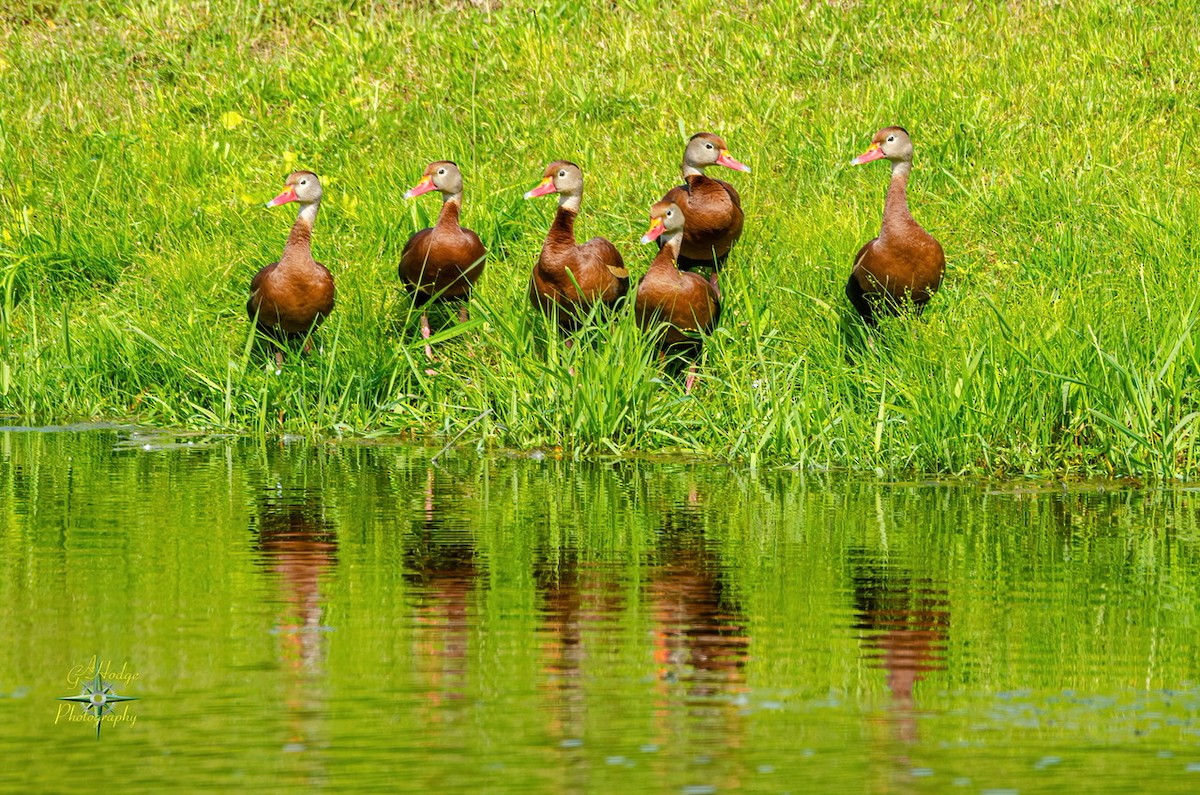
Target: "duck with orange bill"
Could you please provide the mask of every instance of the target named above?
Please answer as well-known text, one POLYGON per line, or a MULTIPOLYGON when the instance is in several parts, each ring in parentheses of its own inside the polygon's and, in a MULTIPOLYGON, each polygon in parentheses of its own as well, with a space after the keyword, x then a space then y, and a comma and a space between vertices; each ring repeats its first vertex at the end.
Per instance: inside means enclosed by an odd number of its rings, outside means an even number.
POLYGON ((716 283, 715 272, 722 268, 742 232, 744 217, 739 193, 730 183, 705 175, 706 167, 718 165, 738 171, 749 172, 749 167, 733 158, 723 138, 707 131, 693 135, 686 145, 682 165, 682 174, 685 184, 670 190, 662 199, 675 203, 683 212, 686 224, 678 259, 678 267, 687 270, 699 268, 712 269, 714 287, 716 283))
POLYGON ((912 168, 913 146, 907 130, 893 125, 877 132, 867 150, 850 162, 853 166, 887 158, 891 163, 891 178, 885 202, 880 235, 863 245, 855 257, 852 271, 846 286, 847 297, 865 323, 874 327, 879 312, 895 313, 908 301, 919 314, 940 285, 945 271, 945 257, 941 244, 914 220, 908 206, 906 188, 912 168))
POLYGON ((686 229, 686 218, 680 207, 672 201, 663 200, 650 207, 651 226, 642 239, 643 243, 659 241, 661 248, 638 286, 635 302, 635 315, 639 325, 646 332, 656 334, 659 348, 664 354, 669 351, 679 352, 693 357, 685 382, 685 393, 690 393, 697 378, 695 360, 702 348, 702 334, 707 335, 716 327, 720 312, 720 297, 714 285, 698 274, 677 269, 677 261, 686 229))
POLYGON ((597 236, 582 244, 577 244, 574 226, 581 207, 583 188, 583 172, 577 164, 560 160, 548 165, 539 184, 524 195, 526 199, 559 193, 559 204, 531 277, 529 292, 531 303, 540 311, 551 317, 564 335, 574 332, 598 302, 612 308, 627 294, 630 278, 620 254, 610 240, 597 236))
MULTIPOLYGON (((335 291, 333 277, 327 268, 313 259, 311 248, 313 229, 323 192, 318 176, 308 171, 297 171, 286 177, 284 191, 267 203, 267 207, 274 207, 297 201, 300 209, 279 261, 260 269, 251 282, 247 311, 261 334, 273 340, 276 345, 274 356, 278 368, 284 361, 283 343, 288 339, 304 338, 331 313, 334 307, 335 291)), ((311 351, 311 340, 306 339, 304 351, 311 351)))
POLYGON ((413 198, 436 190, 442 194, 443 203, 435 226, 415 232, 404 247, 399 264, 399 275, 402 282, 413 295, 415 307, 421 309, 421 335, 426 340, 425 352, 428 359, 433 359, 432 346, 428 343, 431 333, 426 306, 431 301, 460 303, 458 314, 461 323, 469 318, 467 302, 484 269, 486 250, 476 233, 460 225, 463 190, 463 178, 459 167, 452 161, 435 161, 427 166, 420 181, 405 194, 405 198, 413 198))

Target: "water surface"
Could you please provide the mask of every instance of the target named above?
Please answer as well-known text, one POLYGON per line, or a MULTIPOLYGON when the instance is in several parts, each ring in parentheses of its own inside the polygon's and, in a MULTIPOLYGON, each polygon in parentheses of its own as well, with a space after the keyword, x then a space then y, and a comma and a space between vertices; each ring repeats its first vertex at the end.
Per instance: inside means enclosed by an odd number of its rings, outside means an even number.
POLYGON ((432 463, 432 450, 347 444, 272 443, 118 430, 0 431, 0 754, 0 790, 71 791, 98 781, 126 790, 477 792, 666 792, 1200 792, 1200 534, 1196 493, 1140 492, 1104 486, 995 488, 977 484, 893 483, 696 464, 586 464, 454 453, 432 463), (68 721, 58 697, 75 694, 96 660, 119 693, 140 699, 119 705, 97 740, 94 721, 68 721))

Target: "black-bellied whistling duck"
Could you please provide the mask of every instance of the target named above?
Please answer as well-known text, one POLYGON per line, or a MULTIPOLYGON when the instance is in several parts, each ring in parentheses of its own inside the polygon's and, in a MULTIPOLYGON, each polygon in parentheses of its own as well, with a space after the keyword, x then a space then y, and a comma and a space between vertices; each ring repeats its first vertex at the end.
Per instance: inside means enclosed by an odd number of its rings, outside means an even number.
POLYGON ((705 175, 704 168, 713 165, 720 165, 739 171, 749 172, 750 168, 731 157, 724 139, 714 134, 703 132, 692 136, 685 149, 682 166, 683 185, 672 189, 663 197, 663 201, 671 201, 680 207, 687 221, 677 264, 679 268, 689 270, 700 267, 718 270, 724 265, 731 249, 741 235, 744 219, 738 192, 728 183, 705 175))
MULTIPOLYGON (((660 349, 687 347, 698 353, 701 343, 697 332, 709 333, 716 326, 720 311, 720 298, 715 286, 698 274, 679 270, 676 263, 686 230, 685 217, 680 207, 673 202, 663 200, 650 207, 651 227, 642 239, 643 244, 661 239, 662 247, 638 285, 635 303, 635 315, 640 326, 647 331, 659 331, 662 335, 658 341, 660 349)), ((685 380, 685 392, 689 394, 696 378, 694 362, 685 380)))
MULTIPOLYGON (((476 233, 459 225, 463 186, 462 174, 456 164, 449 161, 435 161, 426 168, 422 178, 404 197, 411 198, 436 190, 442 193, 443 203, 436 225, 417 232, 409 239, 402 253, 399 268, 400 279, 414 294, 414 306, 422 309, 421 322, 422 337, 427 340, 432 335, 425 306, 430 300, 463 301, 459 309, 459 320, 465 322, 468 318, 467 301, 483 270, 486 250, 476 233)), ((427 342, 425 348, 427 357, 433 359, 432 347, 427 342)))
POLYGON ((540 310, 555 319, 562 333, 568 334, 575 330, 597 301, 611 307, 627 294, 629 278, 620 253, 610 241, 598 236, 580 245, 575 242, 574 223, 581 206, 583 175, 579 165, 566 161, 555 161, 548 165, 539 185, 525 194, 526 199, 556 193, 560 194, 558 210, 546 238, 532 276, 529 291, 531 302, 540 310))
MULTIPOLYGON (((281 343, 285 340, 306 335, 333 311, 335 290, 333 277, 327 268, 313 259, 311 251, 312 232, 322 195, 322 188, 317 175, 307 171, 297 171, 286 177, 284 190, 266 205, 272 207, 298 201, 300 209, 279 261, 261 269, 253 278, 247 312, 263 334, 281 343)), ((275 354, 276 366, 282 366, 284 355, 282 349, 277 348, 275 354)), ((305 353, 311 349, 311 341, 305 345, 305 353)))
POLYGON ((913 146, 907 131, 900 126, 886 127, 876 133, 867 151, 852 160, 851 164, 856 165, 886 158, 892 162, 891 180, 885 203, 881 231, 878 237, 865 244, 856 254, 852 272, 846 286, 847 297, 866 323, 873 326, 876 322, 875 314, 881 310, 894 313, 905 300, 911 300, 918 314, 940 285, 946 267, 942 246, 913 219, 907 204, 906 187, 912 166, 913 146))

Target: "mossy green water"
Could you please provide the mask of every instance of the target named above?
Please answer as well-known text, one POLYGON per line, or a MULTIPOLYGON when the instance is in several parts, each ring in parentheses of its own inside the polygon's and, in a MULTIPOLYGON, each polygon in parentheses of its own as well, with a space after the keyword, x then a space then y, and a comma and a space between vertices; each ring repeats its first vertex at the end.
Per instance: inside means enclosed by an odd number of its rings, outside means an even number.
POLYGON ((1189 145, 1200 133, 1195 106, 1200 59, 1191 36, 1194 8, 1186 3, 674 3, 444 5, 316 2, 266 6, 221 0, 210 2, 4 4, 0 72, 0 413, 39 422, 64 418, 135 417, 145 422, 266 433, 431 435, 488 448, 560 447, 573 456, 675 451, 759 465, 1007 474, 1196 476, 1197 378, 1196 182, 1189 145), (683 135, 705 128, 720 133, 753 174, 730 174, 747 206, 746 230, 722 281, 727 304, 693 397, 665 375, 626 314, 566 351, 528 307, 524 289, 551 215, 550 204, 521 201, 549 160, 566 157, 583 165, 587 182, 579 234, 611 237, 637 277, 652 258, 637 242, 650 204, 677 181, 683 135), (879 126, 904 124, 917 145, 910 200, 915 216, 947 249, 948 278, 923 318, 886 322, 869 346, 861 342, 842 292, 855 250, 877 232, 887 168, 847 166, 879 126), (252 273, 278 257, 292 214, 261 209, 290 169, 313 168, 327 185, 314 251, 338 279, 338 309, 317 333, 318 353, 292 358, 279 376, 253 351, 243 306, 252 273), (464 219, 489 245, 490 259, 467 325, 439 317, 437 376, 427 375, 412 308, 395 270, 403 242, 434 215, 437 202, 400 199, 431 159, 456 159, 467 177, 464 219))
POLYGON ((0 432, 0 623, 9 634, 0 648, 0 753, 22 762, 0 767, 0 791, 53 792, 70 780, 119 775, 125 791, 560 792, 1188 791, 1200 753, 1200 633, 1200 514, 1194 492, 1101 487, 988 489, 974 483, 883 482, 791 471, 748 471, 719 465, 568 462, 450 452, 435 464, 428 449, 349 444, 274 443, 97 431, 86 433, 0 432), (80 691, 69 675, 96 657, 139 678, 113 681, 131 720, 102 728, 60 719, 58 698, 80 691))

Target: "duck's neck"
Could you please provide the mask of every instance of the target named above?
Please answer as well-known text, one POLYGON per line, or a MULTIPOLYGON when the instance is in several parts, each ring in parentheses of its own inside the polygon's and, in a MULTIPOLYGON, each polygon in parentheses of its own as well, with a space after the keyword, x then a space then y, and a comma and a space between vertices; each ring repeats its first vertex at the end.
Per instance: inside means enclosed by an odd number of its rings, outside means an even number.
POLYGON ((301 205, 297 220, 304 220, 310 229, 315 225, 315 221, 318 213, 320 203, 319 200, 301 205))
POLYGON ((912 167, 911 162, 901 162, 893 163, 891 179, 886 199, 883 217, 882 228, 880 237, 886 237, 889 231, 897 232, 912 222, 912 217, 907 204, 906 189, 908 180, 912 167))
POLYGON ((560 211, 565 210, 570 212, 576 216, 580 211, 581 207, 582 193, 560 193, 559 204, 560 211))
POLYGON ((683 235, 677 232, 666 238, 662 247, 650 265, 648 272, 657 271, 677 271, 676 265, 682 242, 683 235))
POLYGON ((698 166, 693 164, 685 159, 683 162, 681 170, 683 179, 687 181, 689 177, 698 176, 702 177, 705 176, 703 169, 698 166))
POLYGON ((579 197, 575 197, 573 206, 564 198, 560 203, 550 230, 547 241, 562 242, 575 246, 574 224, 579 205, 579 197))
POLYGON ((558 209, 547 239, 547 243, 552 242, 562 244, 576 245, 574 229, 574 223, 581 206, 581 193, 574 193, 570 194, 560 194, 558 209))
POLYGON ((311 241, 313 228, 319 207, 319 202, 312 202, 303 205, 292 228, 287 241, 281 261, 311 260, 311 241))
POLYGON ((442 207, 440 211, 437 223, 438 227, 447 226, 458 226, 461 209, 462 193, 444 196, 442 207))

